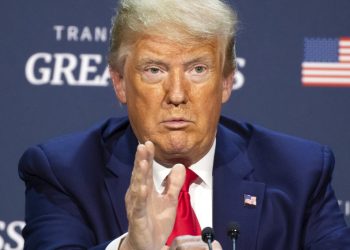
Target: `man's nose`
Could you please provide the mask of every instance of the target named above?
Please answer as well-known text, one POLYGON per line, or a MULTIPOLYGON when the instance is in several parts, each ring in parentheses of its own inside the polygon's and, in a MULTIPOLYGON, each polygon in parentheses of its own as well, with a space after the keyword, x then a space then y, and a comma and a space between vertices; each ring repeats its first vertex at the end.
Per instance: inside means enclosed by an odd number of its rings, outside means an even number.
POLYGON ((166 92, 167 93, 166 100, 167 104, 172 104, 170 105, 178 106, 182 104, 186 104, 188 100, 188 91, 190 86, 188 84, 184 76, 184 72, 181 72, 181 70, 176 70, 172 72, 171 72, 165 86, 166 92))

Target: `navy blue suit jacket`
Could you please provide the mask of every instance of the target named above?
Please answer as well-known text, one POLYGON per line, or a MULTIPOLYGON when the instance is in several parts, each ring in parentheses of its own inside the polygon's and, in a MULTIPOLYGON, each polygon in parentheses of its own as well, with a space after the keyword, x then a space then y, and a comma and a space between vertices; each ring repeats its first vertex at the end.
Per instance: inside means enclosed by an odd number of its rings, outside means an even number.
MULTIPOLYGON (((248 124, 243 124, 221 117, 217 132, 217 142, 213 172, 213 225, 217 239, 225 250, 231 249, 231 241, 226 235, 226 227, 229 221, 236 221, 240 224, 241 230, 237 245, 238 250, 265 249, 271 250, 278 249, 350 249, 350 232, 345 223, 330 183, 334 161, 332 153, 328 148, 315 143, 281 134, 248 124), (257 206, 244 206, 244 194, 257 196, 257 206)), ((26 182, 26 202, 25 219, 27 224, 23 232, 26 249, 104 249, 109 242, 127 231, 128 225, 124 202, 124 196, 129 184, 137 144, 137 140, 131 129, 127 118, 114 118, 82 133, 70 135, 28 149, 20 160, 19 169, 20 177, 26 182)))

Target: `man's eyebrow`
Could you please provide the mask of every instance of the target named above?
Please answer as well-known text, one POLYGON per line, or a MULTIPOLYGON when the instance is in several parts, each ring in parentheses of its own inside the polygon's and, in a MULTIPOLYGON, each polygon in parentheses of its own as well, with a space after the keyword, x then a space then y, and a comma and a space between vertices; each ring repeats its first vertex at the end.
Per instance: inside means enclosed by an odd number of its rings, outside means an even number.
POLYGON ((214 64, 213 63, 213 61, 211 57, 209 56, 200 56, 185 62, 183 65, 186 67, 187 67, 194 64, 199 63, 204 63, 210 65, 214 64))
MULTIPOLYGON (((212 57, 208 55, 202 55, 204 56, 200 56, 193 58, 189 59, 183 63, 183 65, 185 68, 197 63, 202 63, 207 64, 210 66, 214 64, 212 57)), ((141 67, 145 65, 149 65, 151 64, 161 66, 167 69, 169 68, 169 64, 163 61, 164 60, 159 60, 152 58, 145 57, 140 59, 137 65, 137 67, 141 67)))
POLYGON ((141 66, 151 64, 158 65, 168 68, 168 64, 163 61, 150 58, 143 58, 139 61, 138 66, 141 66))

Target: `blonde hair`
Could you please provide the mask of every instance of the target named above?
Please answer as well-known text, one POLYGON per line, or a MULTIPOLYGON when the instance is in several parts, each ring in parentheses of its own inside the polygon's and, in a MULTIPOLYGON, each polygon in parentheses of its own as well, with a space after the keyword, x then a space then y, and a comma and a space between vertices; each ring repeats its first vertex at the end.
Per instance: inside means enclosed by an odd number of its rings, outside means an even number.
POLYGON ((224 74, 232 72, 235 68, 234 36, 237 21, 237 17, 233 9, 227 4, 219 0, 121 0, 117 13, 113 20, 113 25, 111 31, 110 49, 108 57, 108 62, 111 68, 122 73, 126 57, 131 50, 133 44, 142 34, 157 34, 179 42, 185 42, 186 39, 190 38, 198 40, 207 39, 218 39, 222 44, 225 51, 224 74))

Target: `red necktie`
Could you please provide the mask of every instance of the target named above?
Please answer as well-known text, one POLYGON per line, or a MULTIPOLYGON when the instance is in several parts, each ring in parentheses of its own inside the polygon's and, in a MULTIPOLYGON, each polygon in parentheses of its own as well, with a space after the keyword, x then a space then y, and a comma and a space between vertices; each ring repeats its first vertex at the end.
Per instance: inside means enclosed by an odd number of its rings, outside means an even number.
POLYGON ((181 235, 201 235, 201 229, 198 220, 192 207, 190 201, 190 196, 188 192, 189 190, 189 186, 196 180, 197 176, 192 170, 186 168, 186 176, 185 181, 179 194, 177 210, 175 222, 172 232, 167 240, 166 245, 170 246, 174 238, 181 235))

